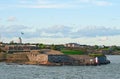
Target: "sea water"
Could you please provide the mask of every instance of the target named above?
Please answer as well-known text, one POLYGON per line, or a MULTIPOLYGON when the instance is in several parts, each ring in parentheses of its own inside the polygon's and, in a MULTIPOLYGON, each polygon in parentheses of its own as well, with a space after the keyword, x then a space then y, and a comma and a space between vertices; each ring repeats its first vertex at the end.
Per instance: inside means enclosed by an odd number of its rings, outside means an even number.
POLYGON ((111 62, 111 63, 107 65, 93 66, 47 66, 31 65, 18 65, 16 64, 8 65, 5 63, 0 63, 0 79, 120 79, 120 56, 118 55, 109 55, 107 56, 108 58, 111 62))

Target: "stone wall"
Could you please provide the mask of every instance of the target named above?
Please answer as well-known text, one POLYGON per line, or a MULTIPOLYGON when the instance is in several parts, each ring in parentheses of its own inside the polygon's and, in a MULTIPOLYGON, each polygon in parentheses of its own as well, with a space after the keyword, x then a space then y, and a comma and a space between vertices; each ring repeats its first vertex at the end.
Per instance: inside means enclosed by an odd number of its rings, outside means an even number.
POLYGON ((40 54, 36 56, 36 60, 38 64, 47 64, 48 62, 48 55, 44 54, 40 54))
POLYGON ((73 64, 84 65, 90 65, 94 64, 94 57, 90 57, 89 55, 69 55, 69 57, 73 59, 73 64))
POLYGON ((59 63, 67 65, 90 65, 94 64, 94 58, 87 55, 48 55, 48 61, 52 63, 59 63))
POLYGON ((26 54, 24 53, 15 53, 13 54, 7 54, 6 57, 6 62, 11 63, 18 63, 23 64, 29 61, 29 60, 26 54))
POLYGON ((6 54, 2 52, 0 54, 0 62, 7 60, 6 59, 6 54))
POLYGON ((36 58, 39 53, 35 52, 28 52, 27 54, 29 61, 34 62, 36 62, 36 58))
POLYGON ((44 54, 40 54, 40 53, 36 51, 35 53, 35 51, 33 52, 34 51, 27 53, 28 58, 30 62, 35 62, 37 64, 47 64, 48 60, 48 55, 44 54))
MULTIPOLYGON (((96 65, 95 60, 95 58, 88 55, 54 55, 40 54, 31 54, 27 55, 30 62, 36 62, 36 64, 48 65, 52 64, 53 65, 96 65)), ((103 64, 107 64, 106 63, 105 59, 101 58, 101 61, 103 61, 103 64)))
POLYGON ((48 55, 48 61, 52 63, 66 63, 70 64, 72 60, 69 56, 65 55, 48 55))

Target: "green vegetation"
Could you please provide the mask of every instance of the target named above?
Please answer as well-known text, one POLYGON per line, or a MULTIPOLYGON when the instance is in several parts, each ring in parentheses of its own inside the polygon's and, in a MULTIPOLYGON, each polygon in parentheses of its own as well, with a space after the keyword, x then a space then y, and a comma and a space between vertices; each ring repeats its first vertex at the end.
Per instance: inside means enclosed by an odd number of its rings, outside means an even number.
POLYGON ((56 45, 53 44, 49 47, 54 50, 56 49, 56 45))
POLYGON ((62 45, 54 45, 50 46, 53 47, 51 49, 60 51, 60 50, 64 49, 64 46, 62 45))
POLYGON ((61 52, 67 55, 80 55, 84 54, 84 52, 80 50, 67 50, 63 49, 65 50, 61 50, 61 52))
POLYGON ((44 49, 46 46, 45 45, 41 43, 40 45, 39 43, 39 48, 42 49, 44 49))
POLYGON ((113 46, 109 48, 110 50, 115 51, 120 51, 120 47, 114 46, 113 46))
POLYGON ((89 56, 95 57, 106 56, 104 54, 89 54, 89 56))
POLYGON ((95 49, 99 49, 99 46, 97 45, 94 46, 95 49))

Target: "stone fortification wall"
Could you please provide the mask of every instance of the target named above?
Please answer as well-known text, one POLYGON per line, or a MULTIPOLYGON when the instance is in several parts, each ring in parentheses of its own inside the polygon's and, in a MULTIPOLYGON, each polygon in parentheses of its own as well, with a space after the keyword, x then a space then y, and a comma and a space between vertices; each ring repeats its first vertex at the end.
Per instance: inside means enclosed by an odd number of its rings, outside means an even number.
POLYGON ((42 64, 47 64, 48 62, 48 55, 42 54, 40 54, 36 56, 36 59, 37 63, 42 64))
POLYGON ((71 65, 90 65, 94 64, 94 58, 87 55, 48 55, 48 61, 52 63, 58 63, 65 64, 68 65, 66 64, 71 65))
POLYGON ((38 63, 36 64, 41 64, 48 65, 48 61, 49 62, 52 64, 57 64, 72 65, 93 65, 94 63, 94 58, 86 55, 54 55, 40 54, 29 54, 28 57, 29 61, 34 62, 38 63))
POLYGON ((73 64, 84 65, 91 65, 95 63, 94 61, 94 57, 90 57, 89 55, 69 55, 69 57, 73 59, 73 64))
POLYGON ((66 63, 70 64, 72 60, 69 56, 65 55, 48 55, 48 61, 52 63, 65 63, 68 64, 66 63))
POLYGON ((6 59, 6 54, 2 52, 0 54, 0 62, 3 61, 7 60, 6 59))
POLYGON ((7 54, 6 57, 6 62, 11 63, 20 63, 23 64, 21 63, 25 64, 24 63, 29 61, 29 60, 26 54, 24 53, 16 53, 12 54, 7 54))
POLYGON ((35 62, 37 64, 46 64, 48 61, 48 55, 44 54, 40 54, 39 52, 34 52, 36 51, 27 53, 28 58, 30 62, 35 62))

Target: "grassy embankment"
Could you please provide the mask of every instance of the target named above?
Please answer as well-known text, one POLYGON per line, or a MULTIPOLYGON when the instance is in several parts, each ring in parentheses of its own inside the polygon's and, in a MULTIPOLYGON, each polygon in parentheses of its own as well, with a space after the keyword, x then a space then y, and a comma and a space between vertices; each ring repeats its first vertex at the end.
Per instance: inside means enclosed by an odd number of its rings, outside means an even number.
MULTIPOLYGON (((85 54, 85 52, 81 50, 72 50, 64 49, 60 51, 66 55, 81 55, 85 54)), ((92 53, 94 54, 87 54, 90 56, 95 57, 106 56, 103 54, 96 54, 92 53)))
POLYGON ((103 54, 89 54, 89 56, 96 57, 106 56, 103 54))
POLYGON ((60 51, 66 55, 83 55, 85 53, 83 51, 79 50, 66 50, 64 49, 60 51))

